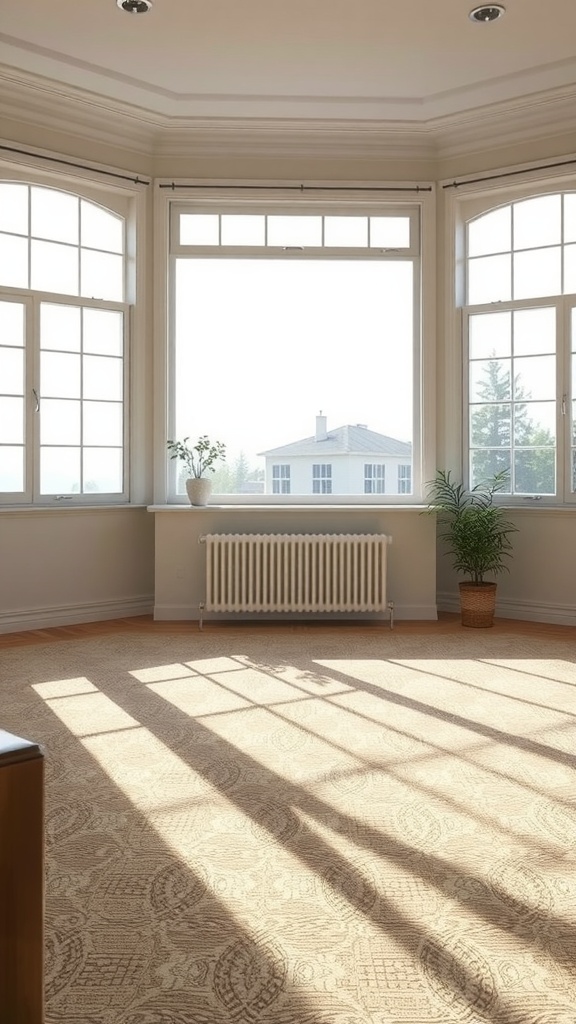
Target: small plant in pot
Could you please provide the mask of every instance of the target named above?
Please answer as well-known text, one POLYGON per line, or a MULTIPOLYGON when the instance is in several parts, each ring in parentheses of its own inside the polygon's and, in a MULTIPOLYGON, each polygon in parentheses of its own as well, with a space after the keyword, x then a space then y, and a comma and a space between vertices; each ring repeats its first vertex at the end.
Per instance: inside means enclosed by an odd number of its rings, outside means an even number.
POLYGON ((485 580, 485 575, 496 575, 509 570, 506 560, 511 557, 512 549, 510 535, 518 529, 508 518, 504 507, 494 504, 494 495, 506 486, 509 471, 501 471, 490 482, 478 484, 469 489, 453 480, 450 471, 438 470, 435 479, 428 484, 428 512, 437 514, 441 530, 440 535, 447 543, 447 553, 453 556, 453 569, 469 578, 459 584, 462 626, 488 627, 493 625, 496 597, 496 582, 485 580))
POLYGON ((210 440, 207 435, 201 435, 193 445, 189 443, 190 439, 186 436, 182 441, 168 440, 167 446, 171 459, 179 459, 184 463, 188 471, 188 477, 185 482, 187 493, 191 504, 197 506, 205 506, 208 502, 213 482, 204 474, 208 472, 215 473, 215 463, 225 458, 226 447, 223 442, 210 440))

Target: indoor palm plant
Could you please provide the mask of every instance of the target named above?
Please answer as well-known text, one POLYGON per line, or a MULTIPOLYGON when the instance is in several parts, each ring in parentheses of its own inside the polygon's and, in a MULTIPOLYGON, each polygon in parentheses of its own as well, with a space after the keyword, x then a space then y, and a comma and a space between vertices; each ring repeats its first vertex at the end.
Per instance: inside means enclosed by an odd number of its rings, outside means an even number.
POLYGON ((188 471, 188 477, 185 482, 187 494, 192 505, 206 505, 211 491, 211 480, 204 475, 208 472, 215 473, 215 462, 225 458, 226 446, 222 441, 211 441, 207 435, 201 435, 193 445, 189 443, 189 437, 185 437, 182 441, 168 440, 167 445, 171 459, 179 459, 184 463, 188 471))
POLYGON ((428 484, 428 512, 437 514, 441 528, 440 537, 447 542, 447 553, 453 556, 454 569, 468 578, 459 584, 462 622, 466 626, 484 627, 493 625, 496 596, 496 582, 485 580, 485 575, 496 575, 509 569, 505 559, 511 558, 512 546, 509 535, 518 529, 507 517, 506 509, 494 503, 494 495, 505 487, 509 471, 502 471, 487 483, 480 483, 469 489, 453 480, 449 471, 438 470, 435 479, 428 484))

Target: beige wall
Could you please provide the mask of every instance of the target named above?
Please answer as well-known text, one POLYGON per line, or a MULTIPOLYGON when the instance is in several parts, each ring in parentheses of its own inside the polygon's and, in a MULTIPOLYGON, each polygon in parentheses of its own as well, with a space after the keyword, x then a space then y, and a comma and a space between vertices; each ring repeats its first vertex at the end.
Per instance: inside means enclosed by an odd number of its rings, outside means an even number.
POLYGON ((199 509, 182 507, 154 512, 156 527, 156 587, 155 617, 164 620, 199 618, 199 603, 205 598, 205 549, 198 539, 206 533, 256 533, 260 532, 289 533, 384 533, 392 537, 387 560, 387 598, 394 603, 395 617, 407 619, 436 619, 436 571, 435 524, 431 517, 420 515, 417 509, 368 509, 314 508, 274 509, 226 507, 199 509))
POLYGON ((153 517, 142 507, 110 509, 44 509, 20 511, 1 509, 0 514, 0 632, 150 613, 153 605, 153 517))

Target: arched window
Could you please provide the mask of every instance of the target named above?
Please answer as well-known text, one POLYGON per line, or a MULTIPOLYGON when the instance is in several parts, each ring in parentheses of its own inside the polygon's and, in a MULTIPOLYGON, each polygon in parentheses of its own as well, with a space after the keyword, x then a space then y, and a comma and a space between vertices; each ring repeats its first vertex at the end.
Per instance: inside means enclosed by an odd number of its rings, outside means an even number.
POLYGON ((467 403, 468 413, 466 427, 470 481, 473 486, 504 470, 509 472, 508 493, 524 500, 556 500, 573 497, 576 486, 576 440, 574 428, 574 405, 571 383, 575 353, 574 335, 576 299, 576 193, 541 195, 499 207, 468 221, 466 228, 466 283, 465 336, 468 358, 467 403))
POLYGON ((25 502, 93 502, 99 500, 121 500, 125 495, 125 323, 125 218, 81 196, 51 188, 18 182, 0 182, 0 501, 25 502))

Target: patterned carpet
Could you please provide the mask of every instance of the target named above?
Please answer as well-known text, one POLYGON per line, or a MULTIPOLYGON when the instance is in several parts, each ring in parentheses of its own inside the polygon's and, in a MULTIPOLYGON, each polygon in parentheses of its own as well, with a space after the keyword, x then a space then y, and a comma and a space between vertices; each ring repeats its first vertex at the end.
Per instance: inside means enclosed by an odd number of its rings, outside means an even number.
POLYGON ((0 726, 44 744, 47 772, 47 1024, 516 1024, 574 1024, 576 1017, 576 669, 574 648, 567 640, 491 633, 411 636, 395 631, 264 631, 123 635, 10 649, 2 654, 0 673, 0 726))

